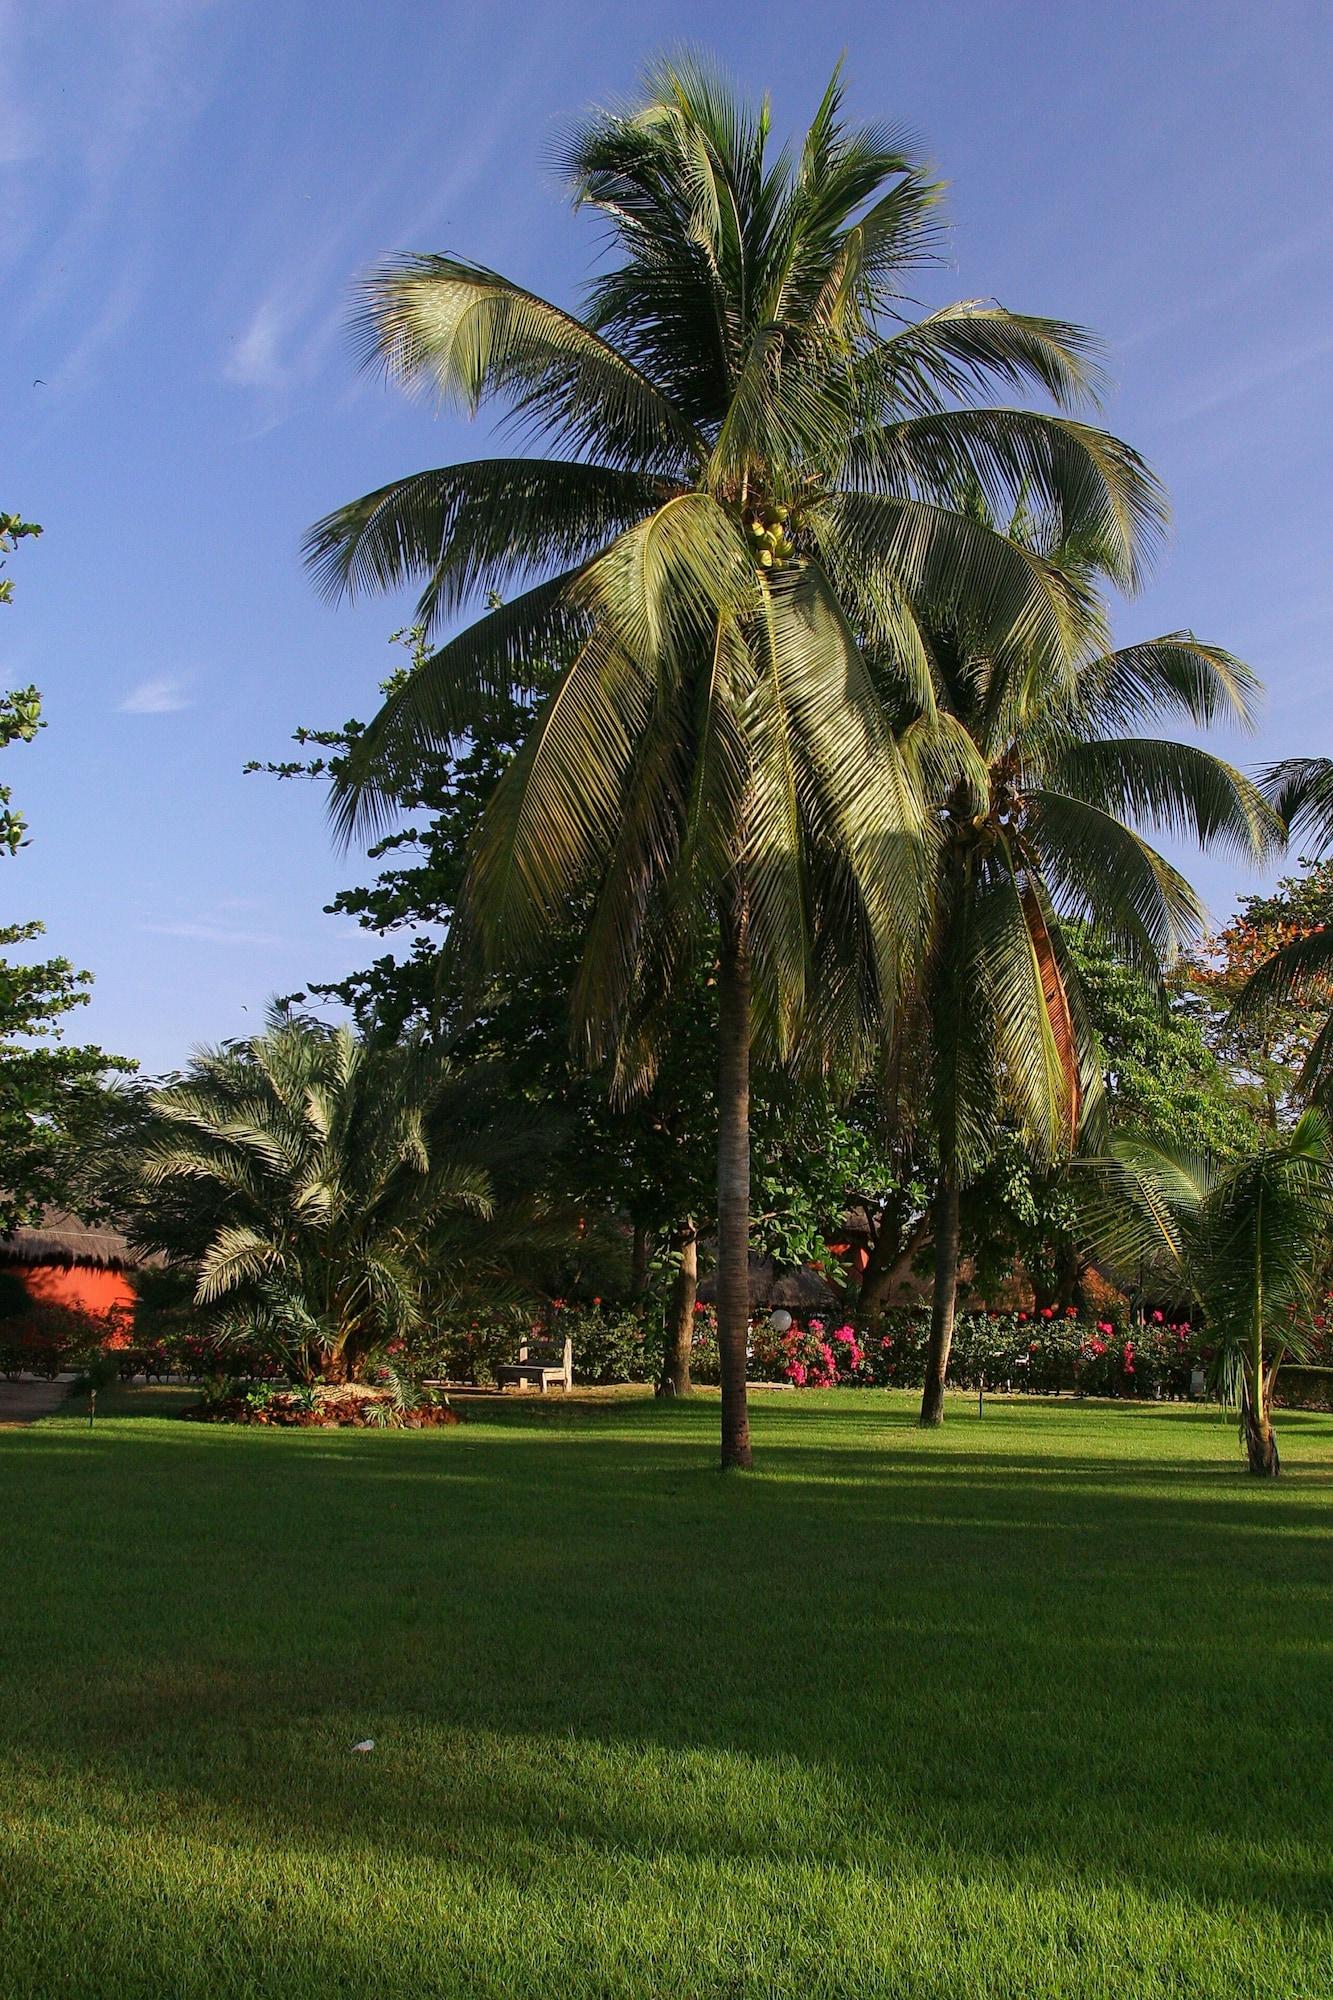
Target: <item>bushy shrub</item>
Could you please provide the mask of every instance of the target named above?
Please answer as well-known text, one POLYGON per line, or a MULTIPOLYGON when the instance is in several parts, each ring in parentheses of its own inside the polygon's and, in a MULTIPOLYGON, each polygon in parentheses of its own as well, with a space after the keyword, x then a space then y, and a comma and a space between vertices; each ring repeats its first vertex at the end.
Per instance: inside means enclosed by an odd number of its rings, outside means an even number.
MULTIPOLYGON (((1042 1311, 973 1311, 958 1314, 949 1370, 949 1382, 958 1389, 1001 1388, 1048 1394, 1072 1391, 1096 1395, 1187 1395, 1191 1369, 1205 1354, 1200 1334, 1185 1322, 1169 1323, 1159 1314, 1141 1328, 1049 1308, 1042 1311)), ((931 1316, 925 1306, 887 1312, 873 1333, 847 1320, 811 1318, 777 1334, 764 1315, 751 1325, 748 1374, 753 1381, 786 1382, 795 1387, 865 1386, 919 1388, 924 1379, 931 1316)), ((692 1361, 693 1379, 704 1384, 718 1380, 716 1317, 711 1307, 697 1311, 692 1361)))
POLYGON ((70 1307, 30 1302, 27 1312, 0 1323, 0 1371, 12 1379, 26 1372, 52 1379, 64 1371, 85 1369, 104 1353, 129 1345, 129 1332, 123 1319, 117 1315, 92 1315, 70 1307))

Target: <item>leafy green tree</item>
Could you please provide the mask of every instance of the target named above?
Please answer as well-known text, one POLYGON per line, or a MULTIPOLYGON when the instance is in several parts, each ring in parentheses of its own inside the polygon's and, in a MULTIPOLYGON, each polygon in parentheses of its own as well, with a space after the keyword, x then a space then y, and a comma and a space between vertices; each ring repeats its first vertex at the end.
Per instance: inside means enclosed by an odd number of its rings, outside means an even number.
POLYGON ((1247 899, 1230 939, 1224 932, 1221 972, 1233 975, 1219 990, 1234 1004, 1219 1026, 1237 1062, 1263 1093, 1271 1124, 1300 1100, 1333 1104, 1333 859, 1322 859, 1333 845, 1333 758, 1303 758, 1280 762, 1265 773, 1265 787, 1282 819, 1299 839, 1310 838, 1316 858, 1303 877, 1284 878, 1273 897, 1247 899))
MULTIPOLYGON (((64 1039, 65 1017, 88 1002, 89 974, 76 972, 66 959, 56 958, 22 966, 0 958, 0 1152, 5 1160, 0 1195, 0 1231, 37 1219, 43 1209, 57 1207, 88 1214, 98 1209, 98 1164, 114 1137, 119 1118, 119 1093, 108 1085, 109 1076, 133 1073, 134 1062, 108 1055, 98 1047, 69 1045, 64 1039)), ((42 934, 43 926, 33 922, 0 927, 0 948, 28 943, 42 934)))
MULTIPOLYGON (((0 1149, 5 1163, 0 1180, 0 1231, 34 1219, 47 1206, 72 1206, 87 1210, 94 1202, 92 1166, 116 1119, 116 1099, 107 1087, 108 1075, 132 1072, 136 1065, 92 1047, 70 1047, 64 1040, 64 1023, 70 1012, 88 1003, 91 978, 60 957, 18 966, 0 958, 0 1149)), ((39 692, 31 686, 0 695, 0 747, 33 740, 43 725, 39 692)), ((26 821, 13 807, 11 788, 0 785, 0 849, 14 856, 27 840, 26 821)), ((0 566, 22 540, 41 535, 41 528, 12 513, 0 513, 0 566)), ((38 921, 0 926, 0 950, 32 942, 45 931, 38 921)), ((0 605, 12 600, 12 580, 0 575, 0 605)))
POLYGON ((1221 1386, 1238 1400, 1249 1470, 1258 1476, 1277 1477, 1280 1459, 1271 1417, 1273 1388, 1283 1357, 1300 1358, 1307 1348, 1333 1216, 1333 1137, 1323 1112, 1310 1108, 1288 1133, 1265 1133, 1258 1149, 1228 1163, 1211 1162, 1164 1141, 1121 1134, 1109 1158, 1096 1164, 1113 1207, 1094 1208, 1094 1226, 1116 1254, 1154 1260, 1190 1289, 1203 1308, 1221 1386))
POLYGON ((658 63, 635 110, 597 114, 577 128, 565 158, 575 202, 604 219, 613 251, 578 315, 462 259, 426 255, 388 266, 367 283, 365 349, 395 379, 475 409, 496 398, 548 456, 490 458, 411 475, 342 508, 311 532, 310 561, 332 592, 423 584, 419 615, 429 628, 490 590, 518 593, 438 649, 373 720, 336 792, 343 831, 384 818, 421 745, 464 734, 479 703, 527 689, 525 662, 552 659, 561 669, 474 839, 465 903, 469 925, 492 963, 538 949, 569 920, 571 886, 591 899, 572 1005, 576 1042, 633 1088, 652 1074, 655 1004, 708 939, 717 939, 717 1196, 724 1464, 750 1462, 745 1386, 751 1049, 851 1069, 869 1053, 918 945, 922 871, 935 833, 917 781, 923 768, 966 769, 972 750, 938 722, 923 607, 971 606, 978 634, 1062 658, 1082 638, 1077 595, 1057 567, 957 506, 959 487, 975 480, 1007 507, 1021 490, 1072 534, 1096 535, 1118 580, 1131 584, 1161 496, 1133 452, 1070 415, 969 407, 991 385, 1043 388, 1068 410, 1097 383, 1088 335, 1071 326, 968 301, 912 322, 904 318, 903 275, 935 248, 938 192, 895 135, 846 125, 836 75, 799 150, 771 152, 768 103, 754 111, 699 62, 658 63), (907 691, 920 727, 900 744, 888 730, 873 660, 907 691))
POLYGON ((1247 667, 1183 631, 1111 652, 1100 650, 1106 627, 1095 589, 1116 570, 1095 536, 1068 536, 1057 518, 1027 516, 1013 528, 1081 597, 1082 642, 1072 658, 1033 651, 1018 628, 1006 648, 996 648, 966 608, 933 632, 934 702, 972 748, 971 761, 939 796, 944 826, 930 889, 931 933, 916 1002, 930 1045, 931 1132, 936 1166, 932 1330, 920 1421, 941 1422, 959 1272, 963 1191, 986 1170, 999 1130, 1018 1129, 1040 1166, 1060 1160, 1102 1116, 1102 1081, 1095 1034, 1061 919, 1076 917, 1160 992, 1164 968, 1204 927, 1205 913, 1192 888, 1136 830, 1154 824, 1261 859, 1280 838, 1282 828, 1254 784, 1202 748, 1131 733, 1172 713, 1200 727, 1220 716, 1249 723, 1258 686, 1247 667))
POLYGON ((318 1366, 326 1380, 343 1381, 375 1350, 395 1339, 407 1340, 424 1325, 441 1226, 461 1214, 473 1231, 492 1213, 493 1197, 489 1175, 440 1129, 450 1078, 437 1055, 419 1034, 395 1049, 371 1049, 345 1028, 330 1030, 300 1019, 276 1022, 252 1041, 203 1052, 180 1080, 153 1093, 148 1103, 157 1125, 143 1149, 139 1173, 148 1195, 131 1224, 139 1242, 197 1262, 197 1304, 218 1310, 223 1333, 261 1340, 300 1367, 318 1366))
MULTIPOLYGON (((1063 941, 1076 976, 1099 1066, 1105 1127, 1112 1131, 1160 1131, 1193 1153, 1231 1161, 1260 1144, 1260 1127, 1208 1044, 1173 975, 1164 989, 1077 921, 1062 927, 1063 941)), ((988 1295, 1017 1268, 1028 1276, 1038 1305, 1083 1306, 1089 1256, 1081 1230, 1075 1175, 1066 1161, 1044 1166, 1013 1127, 1001 1132, 984 1171, 964 1193, 962 1234, 973 1255, 975 1286, 988 1295)))
MULTIPOLYGON (((31 741, 42 726, 40 694, 34 686, 30 686, 0 695, 0 748, 14 741, 31 741)), ((23 843, 26 829, 25 820, 13 809, 11 788, 0 785, 0 846, 13 855, 23 843)), ((0 571, 4 570, 6 557, 25 539, 41 536, 42 530, 38 524, 25 522, 19 514, 0 513, 0 571)), ((13 583, 11 578, 0 575, 0 605, 12 602, 13 583)))

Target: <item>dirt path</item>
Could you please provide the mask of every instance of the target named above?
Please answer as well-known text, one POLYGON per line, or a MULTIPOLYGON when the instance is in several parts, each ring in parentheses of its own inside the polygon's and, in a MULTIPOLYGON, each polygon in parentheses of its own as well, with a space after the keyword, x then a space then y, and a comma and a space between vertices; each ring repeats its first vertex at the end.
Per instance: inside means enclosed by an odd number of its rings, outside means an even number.
POLYGON ((0 1379, 0 1426, 31 1423, 55 1410, 65 1401, 70 1386, 68 1379, 49 1380, 32 1378, 15 1381, 0 1379))

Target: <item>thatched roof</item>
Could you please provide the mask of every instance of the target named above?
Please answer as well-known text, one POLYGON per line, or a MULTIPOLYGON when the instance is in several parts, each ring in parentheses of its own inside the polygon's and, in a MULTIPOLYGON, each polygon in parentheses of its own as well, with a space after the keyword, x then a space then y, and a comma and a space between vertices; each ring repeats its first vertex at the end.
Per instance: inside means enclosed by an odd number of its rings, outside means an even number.
MULTIPOLYGON (((748 1273, 750 1310, 782 1308, 799 1315, 836 1312, 840 1303, 838 1295, 816 1271, 805 1267, 778 1272, 772 1259, 761 1259, 751 1252, 748 1273)), ((697 1295, 704 1303, 714 1303, 716 1299, 716 1274, 711 1274, 700 1282, 697 1295)))
POLYGON ((0 1238, 0 1264, 51 1265, 113 1269, 138 1268, 156 1260, 135 1249, 120 1232, 110 1228, 93 1228, 66 1211, 46 1210, 37 1224, 22 1226, 0 1238))

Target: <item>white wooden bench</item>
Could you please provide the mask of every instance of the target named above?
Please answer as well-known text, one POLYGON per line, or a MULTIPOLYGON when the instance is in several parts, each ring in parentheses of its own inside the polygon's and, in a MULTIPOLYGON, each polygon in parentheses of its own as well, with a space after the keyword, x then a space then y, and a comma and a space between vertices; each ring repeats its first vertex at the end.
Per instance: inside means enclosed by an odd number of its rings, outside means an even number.
POLYGON ((515 1361, 501 1364, 495 1369, 496 1385, 502 1389, 510 1383, 520 1384, 533 1383, 544 1393, 549 1386, 557 1386, 569 1391, 572 1387, 572 1339, 566 1335, 562 1343, 555 1339, 532 1338, 519 1345, 515 1361))

